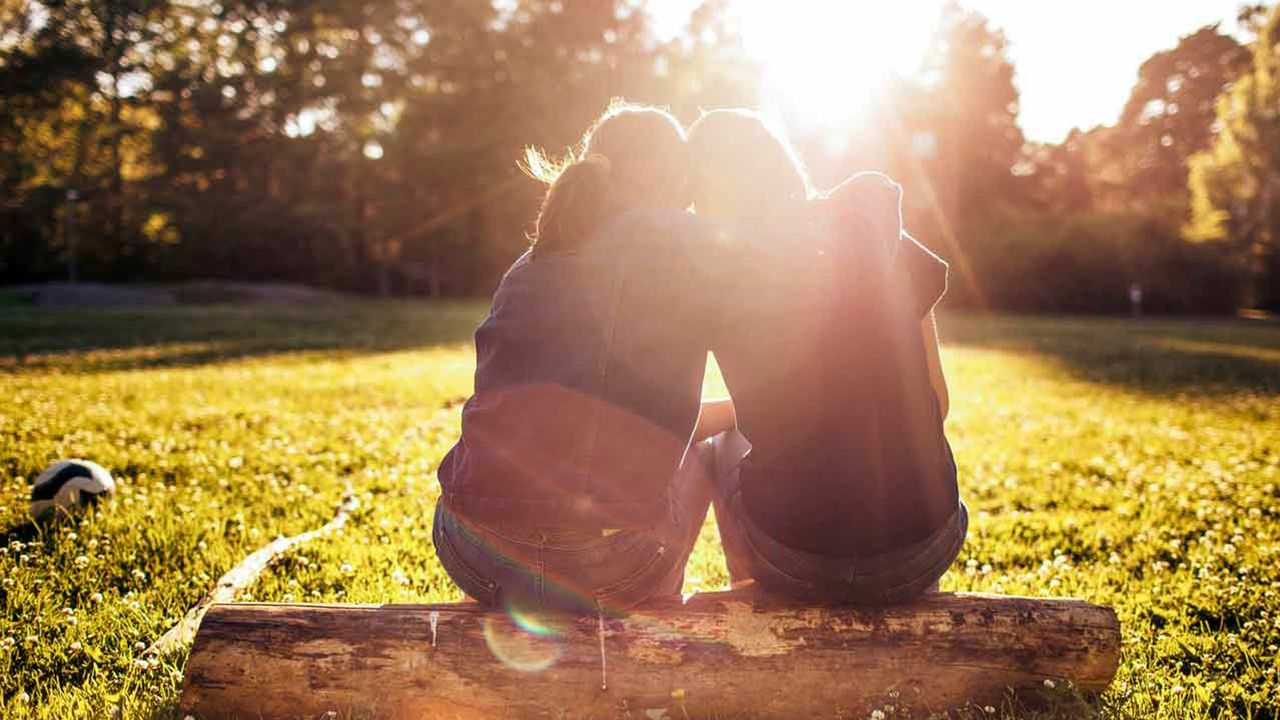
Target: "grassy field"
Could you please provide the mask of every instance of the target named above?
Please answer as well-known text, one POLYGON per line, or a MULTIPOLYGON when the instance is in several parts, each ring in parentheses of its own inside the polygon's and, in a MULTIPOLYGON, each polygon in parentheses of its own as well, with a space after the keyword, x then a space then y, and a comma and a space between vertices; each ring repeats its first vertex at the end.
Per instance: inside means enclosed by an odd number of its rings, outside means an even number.
MULTIPOLYGON (((264 600, 361 601, 446 601, 460 598, 435 559, 430 538, 436 464, 457 436, 459 406, 471 390, 471 333, 482 306, 349 302, 301 308, 185 307, 71 312, 9 307, 0 312, 0 717, 172 717, 185 655, 140 662, 141 650, 174 623, 220 574, 268 540, 326 523, 348 486, 361 495, 362 506, 343 531, 294 550, 243 596, 264 600), (30 482, 50 461, 77 456, 96 460, 116 473, 118 498, 79 518, 36 527, 25 514, 30 482)), ((972 516, 970 539, 942 588, 1079 597, 1117 607, 1125 631, 1122 667, 1113 688, 1096 703, 1080 706, 1065 688, 1055 716, 1100 715, 1107 718, 1280 718, 1280 324, 1258 322, 945 317, 944 358, 954 394, 949 428, 972 516)), ((715 588, 726 580, 710 524, 689 571, 689 590, 715 588)))

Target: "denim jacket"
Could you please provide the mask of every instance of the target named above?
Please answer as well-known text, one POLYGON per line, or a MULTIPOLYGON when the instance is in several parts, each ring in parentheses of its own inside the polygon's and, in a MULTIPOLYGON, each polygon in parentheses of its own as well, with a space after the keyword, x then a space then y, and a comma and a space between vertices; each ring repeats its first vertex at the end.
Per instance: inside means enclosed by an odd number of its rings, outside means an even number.
POLYGON ((495 294, 490 312, 477 331, 475 391, 462 411, 462 435, 438 468, 446 507, 459 516, 481 522, 570 527, 633 527, 650 525, 668 513, 667 489, 687 447, 697 419, 708 348, 710 313, 702 297, 708 232, 696 216, 675 210, 632 210, 607 221, 580 249, 546 256, 526 253, 510 268, 495 294))

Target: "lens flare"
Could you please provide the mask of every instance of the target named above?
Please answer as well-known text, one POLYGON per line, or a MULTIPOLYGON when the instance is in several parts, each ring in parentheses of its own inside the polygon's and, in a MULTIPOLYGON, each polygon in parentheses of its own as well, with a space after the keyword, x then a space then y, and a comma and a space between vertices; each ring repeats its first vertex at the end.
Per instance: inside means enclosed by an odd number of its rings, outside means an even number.
POLYGON ((556 625, 552 618, 516 609, 508 609, 507 613, 487 615, 482 622, 483 637, 489 650, 504 666, 522 673, 538 673, 553 667, 564 652, 564 633, 556 625))

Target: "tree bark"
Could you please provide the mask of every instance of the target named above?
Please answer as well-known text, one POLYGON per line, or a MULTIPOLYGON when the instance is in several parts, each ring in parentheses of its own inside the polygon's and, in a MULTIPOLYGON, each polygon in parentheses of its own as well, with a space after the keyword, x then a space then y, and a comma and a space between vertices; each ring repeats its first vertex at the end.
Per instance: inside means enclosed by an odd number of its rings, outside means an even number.
POLYGON ((594 717, 673 718, 716 716, 771 718, 860 716, 889 704, 919 714, 974 704, 998 704, 1007 690, 1044 691, 1046 678, 1092 693, 1106 688, 1116 672, 1121 645, 1115 611, 1077 600, 939 593, 910 605, 874 609, 800 606, 734 592, 699 595, 686 604, 655 605, 622 618, 515 618, 474 605, 346 605, 223 604, 213 606, 205 616, 187 664, 181 709, 199 718, 287 718, 324 716, 459 718, 594 717))

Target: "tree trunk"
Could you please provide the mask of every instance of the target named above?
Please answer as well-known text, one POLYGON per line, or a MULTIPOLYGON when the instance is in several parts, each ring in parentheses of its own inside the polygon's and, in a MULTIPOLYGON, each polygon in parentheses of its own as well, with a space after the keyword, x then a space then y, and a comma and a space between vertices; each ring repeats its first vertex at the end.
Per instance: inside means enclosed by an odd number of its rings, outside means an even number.
POLYGON ((974 704, 999 704, 1007 689, 1043 692, 1046 678, 1090 692, 1105 689, 1117 670, 1120 645, 1119 626, 1113 610, 1079 601, 941 593, 909 605, 876 609, 799 606, 737 593, 701 594, 685 605, 654 606, 621 618, 513 618, 472 605, 313 605, 217 604, 205 616, 187 664, 182 710, 199 718, 324 716, 456 718, 594 717, 673 718, 716 716, 771 718, 861 716, 889 704, 919 714, 974 704))

